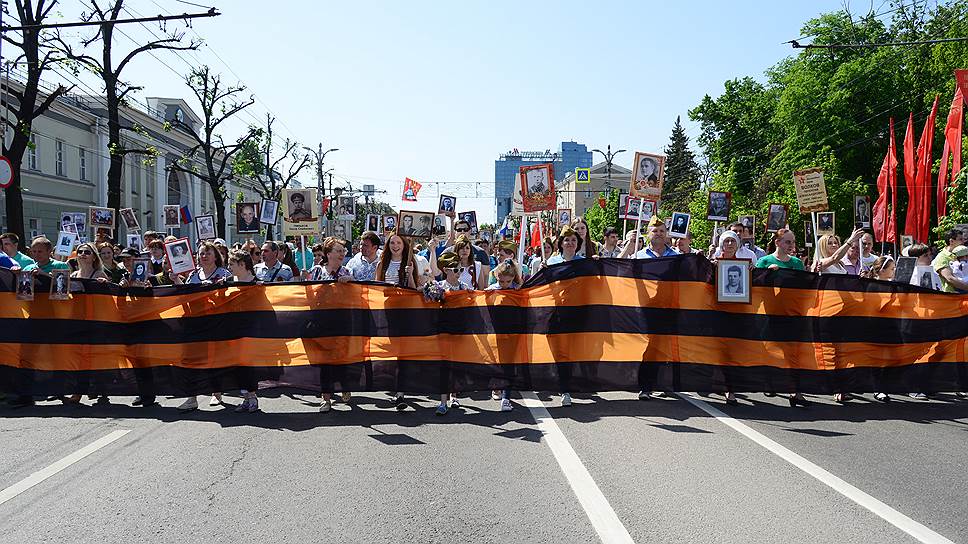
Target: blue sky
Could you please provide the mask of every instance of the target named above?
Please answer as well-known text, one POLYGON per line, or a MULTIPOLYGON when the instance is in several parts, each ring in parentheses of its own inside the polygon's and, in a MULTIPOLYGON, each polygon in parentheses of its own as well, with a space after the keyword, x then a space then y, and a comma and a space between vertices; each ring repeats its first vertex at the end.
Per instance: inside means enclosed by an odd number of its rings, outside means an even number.
MULTIPOLYGON (((206 39, 206 46, 194 54, 159 53, 159 60, 146 56, 131 65, 126 78, 146 87, 143 96, 190 96, 175 73, 187 73, 190 64, 206 63, 233 82, 239 79, 260 99, 249 115, 227 127, 225 137, 236 137, 245 124, 264 120, 267 109, 279 118, 278 131, 307 145, 341 149, 328 155, 325 168, 334 168, 336 183, 371 184, 389 193, 378 196, 398 208, 403 177, 411 177, 425 184, 420 202, 407 208, 434 209, 437 191, 458 195, 461 209, 476 209, 482 222, 494 220, 493 161, 507 149, 537 150, 556 149, 562 140, 574 140, 597 148, 629 149, 616 162, 628 166, 633 150, 659 151, 666 145, 676 115, 682 115, 693 140, 699 129, 684 117, 707 94, 718 96, 726 79, 748 75, 760 77, 765 69, 794 52, 781 42, 799 37, 802 23, 820 13, 842 8, 842 1, 764 2, 348 2, 223 0, 215 3, 224 15, 195 21, 192 29, 206 39)), ((195 11, 199 8, 170 0, 129 0, 133 14, 195 11)), ((147 29, 133 24, 126 32, 135 40, 151 38, 147 29)), ((126 37, 118 37, 118 50, 133 47, 126 37)), ((870 9, 867 4, 852 7, 856 11, 870 9)), ((314 184, 309 172, 301 179, 314 184)))

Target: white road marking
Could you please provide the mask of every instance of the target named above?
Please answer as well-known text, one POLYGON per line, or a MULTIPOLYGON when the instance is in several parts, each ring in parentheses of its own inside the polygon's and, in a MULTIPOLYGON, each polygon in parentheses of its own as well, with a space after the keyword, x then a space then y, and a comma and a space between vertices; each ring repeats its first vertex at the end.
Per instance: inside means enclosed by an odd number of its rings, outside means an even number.
POLYGON ((0 505, 33 487, 91 454, 115 441, 130 432, 130 430, 115 430, 109 434, 91 443, 77 451, 34 473, 22 480, 0 491, 0 505))
POLYGON ((544 405, 533 392, 520 391, 524 404, 530 411, 546 443, 550 448, 567 480, 602 542, 607 544, 618 543, 634 543, 628 531, 617 515, 544 405))
POLYGON ((688 394, 678 393, 679 396, 731 428, 750 439, 819 481, 925 544, 954 544, 951 540, 919 523, 794 452, 702 400, 688 394))

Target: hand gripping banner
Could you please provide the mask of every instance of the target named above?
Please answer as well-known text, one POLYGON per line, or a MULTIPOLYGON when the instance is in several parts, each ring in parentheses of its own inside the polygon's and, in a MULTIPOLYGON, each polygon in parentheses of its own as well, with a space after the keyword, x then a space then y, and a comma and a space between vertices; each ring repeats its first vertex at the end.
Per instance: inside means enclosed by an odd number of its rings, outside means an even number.
POLYGON ((818 275, 786 270, 754 270, 751 304, 716 303, 715 267, 698 254, 650 260, 587 259, 548 267, 517 291, 449 292, 443 304, 425 301, 420 293, 375 283, 302 283, 226 286, 183 286, 150 291, 88 281, 71 282, 81 290, 66 301, 49 300, 40 277, 34 301, 16 301, 13 273, 0 271, 0 390, 20 394, 186 395, 283 384, 318 391, 403 391, 417 393, 502 389, 567 391, 652 390, 676 391, 923 392, 968 390, 968 298, 911 286, 839 275, 818 275))

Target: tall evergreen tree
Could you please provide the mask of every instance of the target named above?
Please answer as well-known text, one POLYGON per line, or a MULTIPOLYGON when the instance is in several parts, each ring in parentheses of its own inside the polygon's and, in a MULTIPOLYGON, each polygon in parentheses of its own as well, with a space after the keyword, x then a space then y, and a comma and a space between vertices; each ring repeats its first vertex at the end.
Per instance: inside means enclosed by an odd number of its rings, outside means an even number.
POLYGON ((664 172, 665 181, 662 193, 662 201, 661 207, 664 213, 675 211, 685 211, 693 194, 699 187, 700 169, 694 154, 689 147, 689 140, 681 123, 681 119, 678 115, 671 136, 669 145, 664 150, 666 157, 664 172))

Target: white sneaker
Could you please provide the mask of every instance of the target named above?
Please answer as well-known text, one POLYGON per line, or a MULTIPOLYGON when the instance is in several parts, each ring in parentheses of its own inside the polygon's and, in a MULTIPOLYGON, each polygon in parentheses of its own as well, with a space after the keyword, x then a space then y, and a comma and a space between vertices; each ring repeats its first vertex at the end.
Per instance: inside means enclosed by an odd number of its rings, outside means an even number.
POLYGON ((501 402, 501 411, 504 412, 509 412, 513 410, 513 407, 509 399, 502 399, 501 402))
POLYGON ((563 393, 561 399, 561 406, 565 407, 570 406, 571 406, 572 402, 572 399, 570 393, 563 393))
POLYGON ((501 392, 497 390, 492 390, 491 395, 492 400, 497 401, 497 400, 501 400, 501 392))
POLYGON ((191 396, 184 401, 177 409, 182 412, 187 412, 192 411, 198 409, 197 397, 191 396))
POLYGON ((452 397, 450 403, 450 407, 453 408, 457 408, 461 407, 460 401, 455 397, 452 397))
POLYGON ((319 409, 319 411, 323 413, 331 411, 332 407, 332 402, 329 400, 324 400, 319 409))
POLYGON ((209 406, 218 406, 222 404, 222 397, 221 393, 214 393, 211 398, 209 402, 209 406))

